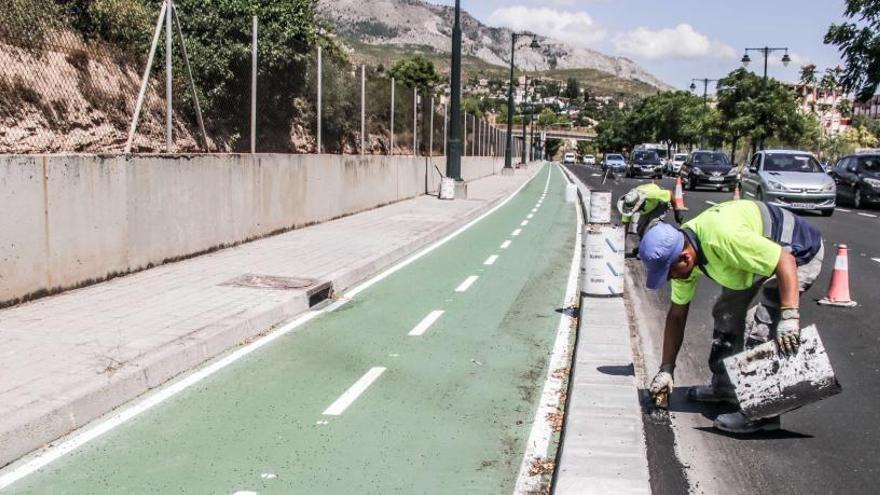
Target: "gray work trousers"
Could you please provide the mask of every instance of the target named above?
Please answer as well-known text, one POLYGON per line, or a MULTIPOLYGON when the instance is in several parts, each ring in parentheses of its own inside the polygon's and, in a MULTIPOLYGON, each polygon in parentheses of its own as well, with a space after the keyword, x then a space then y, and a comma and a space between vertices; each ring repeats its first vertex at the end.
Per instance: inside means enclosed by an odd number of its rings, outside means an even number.
MULTIPOLYGON (((713 307, 714 329, 712 346, 709 358, 709 366, 713 374, 711 385, 722 388, 731 386, 722 359, 776 338, 776 328, 781 318, 781 304, 776 276, 757 280, 753 286, 744 290, 734 290, 723 288, 713 307)), ((824 243, 813 259, 808 263, 798 267, 797 271, 801 294, 809 290, 820 274, 824 257, 824 243)))

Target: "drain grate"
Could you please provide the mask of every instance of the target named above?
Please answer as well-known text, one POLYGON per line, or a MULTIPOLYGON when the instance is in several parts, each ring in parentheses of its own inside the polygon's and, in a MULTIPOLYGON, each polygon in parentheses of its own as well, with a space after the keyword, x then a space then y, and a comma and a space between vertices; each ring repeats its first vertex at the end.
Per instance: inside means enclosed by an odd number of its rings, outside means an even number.
POLYGON ((245 274, 223 283, 219 285, 233 287, 275 290, 304 290, 309 299, 309 307, 312 307, 322 302, 330 297, 332 290, 332 286, 331 282, 308 278, 288 277, 283 277, 253 274, 245 274))

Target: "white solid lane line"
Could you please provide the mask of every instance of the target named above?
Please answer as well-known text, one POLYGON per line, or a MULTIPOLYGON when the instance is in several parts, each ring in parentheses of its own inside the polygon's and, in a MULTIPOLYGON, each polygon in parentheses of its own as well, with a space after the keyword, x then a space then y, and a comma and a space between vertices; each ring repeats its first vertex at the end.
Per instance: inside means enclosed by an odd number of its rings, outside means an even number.
POLYGON ((530 221, 526 220, 522 222, 521 222, 520 226, 523 227, 528 225, 530 221))
POLYGON ((499 256, 497 255, 491 255, 484 263, 484 265, 494 265, 494 263, 498 260, 499 256))
POLYGON ((421 336, 444 314, 444 310, 435 310, 430 313, 415 327, 409 332, 408 336, 421 336))
POLYGON ((838 211, 840 211, 850 213, 851 211, 851 210, 843 208, 838 207, 837 210, 838 211))
POLYGON ((479 277, 477 276, 470 276, 455 289, 455 292, 465 292, 476 282, 479 277))
POLYGON ((515 237, 520 235, 522 231, 522 229, 517 229, 513 231, 511 235, 515 237))
POLYGON ((869 218, 877 218, 877 215, 865 213, 860 212, 858 215, 869 218))
POLYGON ((506 240, 501 244, 500 249, 505 249, 509 248, 512 243, 512 241, 510 240, 506 240))
POLYGON ((339 416, 377 379, 387 370, 383 367, 373 367, 366 373, 353 385, 347 390, 322 413, 326 416, 339 416))

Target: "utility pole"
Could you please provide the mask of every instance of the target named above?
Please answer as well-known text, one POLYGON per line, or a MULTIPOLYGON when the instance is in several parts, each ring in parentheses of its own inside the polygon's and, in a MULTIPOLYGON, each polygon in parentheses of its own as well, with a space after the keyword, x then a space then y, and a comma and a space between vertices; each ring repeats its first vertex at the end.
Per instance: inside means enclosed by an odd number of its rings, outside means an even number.
POLYGON ((461 79, 462 35, 460 21, 460 0, 456 0, 452 38, 451 85, 450 89, 451 99, 450 120, 449 125, 446 176, 461 182, 461 155, 462 151, 461 120, 461 79))

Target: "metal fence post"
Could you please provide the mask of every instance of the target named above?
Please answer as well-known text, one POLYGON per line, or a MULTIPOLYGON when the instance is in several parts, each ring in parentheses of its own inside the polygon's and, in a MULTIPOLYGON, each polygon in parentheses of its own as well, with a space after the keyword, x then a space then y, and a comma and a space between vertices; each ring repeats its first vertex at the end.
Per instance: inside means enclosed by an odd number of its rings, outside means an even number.
POLYGON ((321 154, 323 149, 322 142, 322 47, 318 46, 317 51, 317 127, 317 153, 321 154))
POLYGON ((168 3, 163 1, 160 11, 153 37, 146 67, 142 79, 137 101, 135 107, 135 111, 133 116, 125 149, 126 154, 130 153, 132 146, 140 115, 143 105, 154 60, 161 33, 163 22, 165 18, 168 7, 168 3))
POLYGON ((365 65, 362 65, 361 68, 361 155, 365 154, 366 150, 366 132, 365 99, 365 83, 366 79, 365 74, 365 65))
POLYGON ((394 121, 395 99, 395 78, 391 77, 391 105, 390 128, 390 138, 389 155, 393 155, 394 149, 394 121))
POLYGON ((172 42, 173 38, 172 33, 172 16, 173 0, 168 0, 168 7, 165 11, 166 16, 165 21, 166 47, 165 57, 166 65, 166 152, 171 154, 173 145, 173 105, 172 101, 173 97, 173 84, 172 42))
POLYGON ((418 156, 418 114, 418 91, 416 86, 413 89, 413 155, 418 156))
MULTIPOLYGON (((482 137, 481 133, 482 129, 482 121, 478 119, 475 122, 475 126, 476 132, 475 130, 476 142, 477 145, 476 150, 476 155, 482 155, 482 137)), ((476 115, 475 118, 476 120, 476 115)))
POLYGON ((430 100, 431 115, 429 129, 429 156, 433 158, 433 145, 434 123, 435 114, 434 101, 433 95, 430 100))
POLYGON ((256 154, 256 134, 257 96, 257 76, 258 54, 258 17, 253 15, 252 37, 252 70, 251 113, 251 154, 256 154))
POLYGON ((462 155, 467 157, 468 153, 468 131, 467 127, 468 121, 467 114, 465 111, 463 114, 464 125, 463 128, 463 151, 462 155))
POLYGON ((448 104, 444 104, 444 129, 443 152, 443 156, 447 155, 448 130, 448 104))

